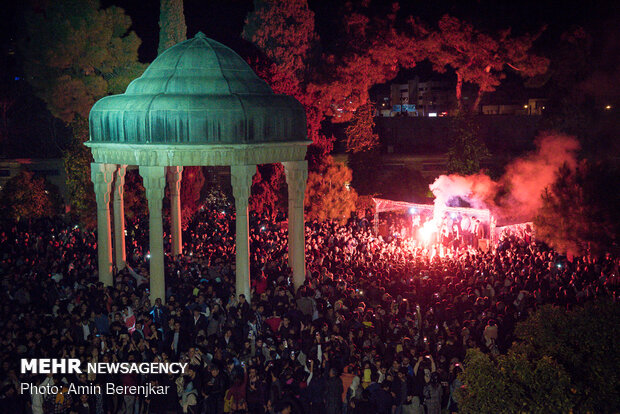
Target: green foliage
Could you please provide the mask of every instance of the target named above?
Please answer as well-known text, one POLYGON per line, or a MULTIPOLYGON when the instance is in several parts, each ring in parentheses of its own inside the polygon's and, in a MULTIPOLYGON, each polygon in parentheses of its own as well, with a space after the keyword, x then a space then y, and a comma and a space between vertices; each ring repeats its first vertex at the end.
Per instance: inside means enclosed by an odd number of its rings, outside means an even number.
POLYGON ((620 234, 620 197, 616 191, 609 192, 609 188, 620 188, 620 172, 617 167, 606 164, 585 162, 572 169, 565 165, 558 172, 556 180, 542 195, 542 205, 534 221, 537 231, 537 236, 559 251, 571 255, 590 253, 598 254, 608 251, 618 249, 618 234, 620 234))
POLYGON ((27 14, 24 28, 25 32, 19 45, 26 77, 35 92, 46 104, 52 114, 73 127, 73 140, 64 154, 68 193, 73 212, 80 216, 85 225, 94 224, 95 201, 90 175, 91 153, 83 144, 88 138, 87 120, 91 108, 96 101, 105 95, 123 93, 130 81, 142 74, 145 66, 138 62, 139 39, 133 31, 129 31, 131 20, 119 7, 102 8, 97 0, 60 0, 47 3, 42 10, 32 11, 27 14))
POLYGON ((355 210, 355 206, 357 195, 354 189, 349 186, 352 178, 352 172, 348 167, 341 163, 335 162, 332 157, 327 157, 325 163, 320 167, 318 172, 310 172, 308 176, 305 198, 306 215, 307 219, 312 220, 316 219, 320 221, 332 220, 336 220, 342 223, 346 222, 355 210))
POLYGON ((0 195, 0 208, 3 212, 3 216, 7 216, 16 221, 23 219, 34 219, 53 216, 58 212, 59 200, 55 199, 54 195, 58 196, 51 187, 42 177, 35 176, 32 172, 23 169, 19 174, 8 180, 0 195))
POLYGON ((138 61, 138 48, 141 42, 133 31, 129 31, 131 20, 122 9, 115 7, 101 9, 98 0, 58 0, 44 3, 47 5, 40 11, 33 11, 27 14, 24 28, 25 32, 19 45, 26 77, 36 93, 47 105, 51 113, 67 123, 74 121, 78 116, 86 120, 93 104, 104 95, 122 93, 130 81, 140 75, 145 68, 138 61))
POLYGON ((92 155, 89 149, 83 145, 88 136, 88 131, 87 120, 77 116, 72 123, 72 128, 74 135, 72 144, 64 153, 63 158, 66 175, 66 184, 69 201, 72 213, 79 217, 83 225, 89 228, 94 227, 96 218, 96 203, 93 185, 90 178, 91 164, 93 161, 92 155))
POLYGON ((477 349, 469 349, 465 362, 465 370, 461 378, 465 385, 459 392, 459 406, 460 412, 481 414, 488 413, 566 413, 570 411, 572 404, 569 397, 570 391, 570 382, 568 376, 561 366, 548 357, 542 357, 536 360, 529 360, 525 355, 513 352, 493 358, 477 349))
POLYGON ((588 304, 571 312, 566 312, 559 308, 550 306, 543 307, 526 321, 519 324, 516 329, 517 336, 520 340, 519 349, 530 358, 551 357, 565 369, 571 380, 571 400, 576 412, 612 413, 620 411, 620 391, 617 386, 620 382, 620 317, 620 304, 602 301, 588 304))
POLYGON ((479 125, 474 117, 461 114, 453 118, 452 137, 452 141, 451 146, 448 152, 448 162, 447 169, 450 174, 470 175, 479 173, 481 168, 481 161, 490 155, 485 143, 479 137, 479 125))
POLYGON ((550 305, 541 308, 525 321, 518 324, 516 330, 517 340, 507 354, 494 358, 476 349, 468 350, 462 377, 464 387, 460 392, 459 407, 463 413, 564 413, 572 411, 576 413, 618 413, 620 396, 617 386, 620 380, 618 369, 620 365, 620 305, 614 302, 593 302, 569 312, 550 305))
POLYGON ((370 102, 366 103, 366 104, 359 106, 355 112, 352 121, 346 129, 347 143, 347 152, 354 153, 371 150, 379 144, 379 137, 373 130, 375 125, 374 118, 374 104, 370 102))
POLYGON ((187 28, 183 8, 183 0, 160 0, 160 14, 159 25, 160 29, 159 38, 158 55, 170 47, 187 39, 187 28))

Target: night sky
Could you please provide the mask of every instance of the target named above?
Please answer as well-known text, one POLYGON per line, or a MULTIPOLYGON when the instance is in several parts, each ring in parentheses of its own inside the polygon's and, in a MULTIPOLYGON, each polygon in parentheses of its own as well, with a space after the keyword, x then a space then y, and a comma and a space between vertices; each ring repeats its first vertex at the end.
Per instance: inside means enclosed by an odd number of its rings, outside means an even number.
MULTIPOLYGON (((612 0, 603 0, 589 2, 576 0, 554 1, 526 0, 522 1, 470 0, 452 1, 444 0, 400 1, 400 15, 415 15, 428 24, 435 24, 442 15, 447 13, 469 20, 480 29, 494 31, 510 27, 514 34, 537 31, 542 25, 547 25, 547 29, 537 44, 542 52, 552 50, 557 43, 560 34, 576 26, 582 26, 597 39, 604 39, 620 28, 620 2, 612 0)), ((245 46, 240 36, 243 28, 245 16, 253 9, 253 0, 185 0, 184 5, 189 38, 199 31, 237 50, 245 46)), ((159 0, 101 0, 102 6, 116 5, 125 9, 132 19, 134 29, 143 42, 140 51, 140 59, 144 62, 151 62, 156 56, 158 33, 159 0)), ((0 25, 1 45, 4 57, 10 56, 8 52, 13 48, 23 21, 22 15, 25 8, 44 3, 49 0, 4 0, 0 9, 0 18, 5 24, 0 25)), ((344 0, 309 0, 310 7, 316 14, 315 18, 317 30, 323 42, 329 42, 341 21, 341 10, 344 0)), ((371 13, 384 14, 392 2, 375 0, 370 7, 371 13)), ((3 63, 1 71, 6 71, 6 62, 3 63)))
MULTIPOLYGON (((596 34, 596 38, 605 37, 610 30, 617 31, 620 14, 620 2, 611 0, 590 2, 574 0, 558 1, 543 1, 529 0, 523 1, 489 0, 469 1, 425 0, 401 1, 401 15, 415 15, 428 24, 434 24, 442 15, 447 13, 470 20, 475 26, 486 30, 493 31, 511 27, 514 34, 537 31, 543 24, 548 27, 538 46, 543 49, 553 48, 560 34, 578 25, 585 27, 589 31, 596 34)), ((206 35, 232 47, 240 46, 245 16, 253 9, 253 0, 185 0, 184 5, 189 38, 199 31, 203 31, 206 35)), ((153 0, 144 1, 134 0, 103 0, 102 6, 117 5, 125 9, 134 23, 134 29, 143 42, 140 52, 140 59, 148 63, 156 57, 158 33, 159 1, 153 0)), ((335 27, 341 22, 338 10, 345 1, 339 0, 309 0, 309 6, 316 14, 315 18, 318 32, 322 40, 329 42, 335 27)), ((381 13, 390 7, 391 1, 374 1, 371 5, 371 10, 381 13)))

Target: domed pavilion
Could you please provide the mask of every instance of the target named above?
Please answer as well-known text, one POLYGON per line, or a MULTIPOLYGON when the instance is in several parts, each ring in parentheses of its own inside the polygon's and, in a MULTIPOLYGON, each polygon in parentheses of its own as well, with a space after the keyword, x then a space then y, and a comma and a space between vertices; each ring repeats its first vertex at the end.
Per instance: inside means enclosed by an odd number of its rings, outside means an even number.
POLYGON ((305 252, 303 204, 307 175, 306 149, 310 142, 307 138, 305 111, 301 104, 290 96, 274 94, 270 87, 254 73, 245 61, 231 49, 199 33, 195 37, 169 48, 154 60, 140 77, 131 82, 124 94, 104 97, 94 104, 89 116, 90 140, 84 144, 91 149, 94 161, 91 165, 91 176, 97 200, 99 279, 106 285, 113 285, 113 265, 111 224, 109 204, 113 193, 115 263, 118 270, 125 267, 125 239, 123 197, 124 179, 128 165, 136 165, 143 180, 149 209, 150 293, 152 303, 158 298, 165 302, 165 280, 162 205, 166 183, 170 187, 172 255, 182 254, 180 186, 184 166, 229 166, 236 211, 236 292, 250 298, 248 202, 252 180, 257 164, 280 163, 284 165, 289 196, 288 210, 289 264, 293 271, 294 285, 299 288, 305 278, 305 252))

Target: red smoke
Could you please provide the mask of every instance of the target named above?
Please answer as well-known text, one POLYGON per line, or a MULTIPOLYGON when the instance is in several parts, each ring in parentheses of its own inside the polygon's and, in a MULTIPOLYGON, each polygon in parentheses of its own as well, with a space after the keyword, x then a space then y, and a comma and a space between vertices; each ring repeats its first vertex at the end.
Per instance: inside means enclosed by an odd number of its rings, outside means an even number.
POLYGON ((489 208, 497 219, 504 222, 529 221, 533 219, 542 202, 541 195, 546 187, 553 183, 557 170, 565 163, 573 169, 576 164, 576 153, 580 146, 574 137, 551 132, 544 132, 539 135, 536 141, 536 150, 529 154, 514 161, 507 166, 505 174, 496 182, 483 173, 468 176, 450 175, 443 175, 436 179, 430 188, 436 198, 435 203, 436 209, 446 205, 449 200, 454 197, 460 197, 468 201, 476 208, 489 208))

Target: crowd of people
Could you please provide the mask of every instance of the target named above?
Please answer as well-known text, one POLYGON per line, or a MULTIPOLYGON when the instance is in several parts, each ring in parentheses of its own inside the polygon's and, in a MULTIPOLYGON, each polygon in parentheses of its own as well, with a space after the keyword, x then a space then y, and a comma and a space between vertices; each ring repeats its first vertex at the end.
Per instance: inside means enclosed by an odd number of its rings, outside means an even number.
POLYGON ((251 299, 235 293, 235 251, 234 214, 224 209, 203 209, 184 231, 184 255, 166 258, 166 301, 150 303, 148 288, 148 235, 144 220, 128 226, 128 267, 117 272, 114 285, 107 287, 97 281, 96 235, 59 219, 3 224, 0 228, 1 261, 0 352, 1 379, 0 406, 7 413, 59 414, 274 413, 378 413, 385 414, 458 412, 460 380, 466 349, 478 348, 495 355, 506 351, 513 341, 514 326, 546 302, 567 308, 599 297, 617 297, 619 259, 608 255, 602 258, 584 257, 568 261, 538 242, 506 235, 495 249, 485 252, 463 249, 451 256, 430 256, 403 237, 377 237, 367 219, 352 219, 346 224, 310 222, 306 225, 307 281, 295 292, 287 262, 286 224, 253 215, 251 219, 251 299), (21 374, 20 358, 77 358, 84 362, 183 362, 188 364, 183 374, 21 374), (73 394, 68 392, 70 384, 103 384, 109 382, 124 385, 165 385, 171 391, 163 395, 117 394, 73 394), (21 393, 20 383, 60 386, 60 392, 46 395, 21 393))

